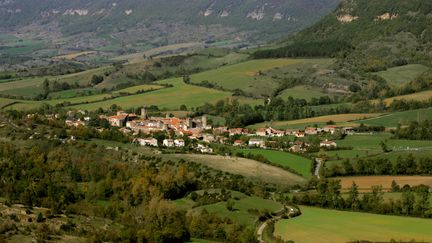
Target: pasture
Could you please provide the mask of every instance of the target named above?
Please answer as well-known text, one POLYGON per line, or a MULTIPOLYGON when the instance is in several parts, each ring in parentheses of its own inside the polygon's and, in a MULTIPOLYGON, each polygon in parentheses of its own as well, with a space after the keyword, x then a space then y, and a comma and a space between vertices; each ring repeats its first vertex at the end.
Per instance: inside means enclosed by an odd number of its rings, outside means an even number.
POLYGON ((416 186, 423 184, 428 186, 432 186, 432 176, 355 176, 351 177, 345 177, 333 178, 341 180, 342 190, 348 190, 351 186, 354 181, 358 186, 360 191, 370 191, 372 186, 382 185, 383 189, 387 191, 391 189, 391 184, 393 180, 397 182, 401 187, 405 185, 416 186))
MULTIPOLYGON (((177 200, 175 202, 178 207, 185 210, 192 210, 192 212, 198 212, 204 210, 208 211, 210 213, 214 213, 223 218, 229 218, 240 223, 241 224, 253 227, 255 222, 259 217, 259 213, 264 211, 273 212, 280 210, 283 206, 281 204, 272 200, 265 199, 254 196, 248 196, 242 193, 234 191, 231 191, 232 199, 229 199, 234 203, 233 210, 229 211, 226 206, 226 202, 219 202, 212 204, 196 207, 194 207, 195 202, 188 198, 188 197, 177 200), (258 212, 253 212, 250 210, 258 210, 258 212)), ((216 190, 206 190, 210 193, 216 190)), ((197 193, 201 193, 204 191, 197 191, 197 193)))
POLYGON ((386 80, 388 84, 396 86, 399 85, 412 81, 429 69, 428 67, 420 64, 410 64, 408 65, 400 66, 387 69, 387 70, 374 73, 375 74, 381 77, 386 80))
POLYGON ((384 103, 387 105, 389 105, 394 102, 392 101, 399 100, 404 100, 411 101, 409 100, 420 101, 427 101, 431 99, 432 97, 432 90, 426 90, 428 91, 423 91, 411 94, 404 95, 392 97, 390 98, 384 99, 384 103))
POLYGON ((311 243, 322 242, 343 243, 361 240, 377 242, 389 242, 391 239, 408 242, 414 239, 418 242, 425 241, 427 242, 432 241, 432 220, 428 219, 411 218, 407 217, 378 215, 365 213, 348 212, 315 208, 311 207, 301 207, 302 215, 295 218, 283 220, 276 223, 275 228, 275 235, 280 236, 285 240, 291 240, 300 243, 311 243))
POLYGON ((377 156, 387 158, 394 162, 399 156, 405 156, 411 153, 416 156, 429 156, 432 152, 432 145, 430 141, 420 140, 413 140, 391 139, 392 135, 389 133, 372 133, 374 134, 351 135, 342 140, 336 140, 338 147, 353 148, 350 150, 337 150, 327 151, 326 153, 330 161, 326 163, 330 165, 333 163, 340 163, 343 159, 347 158, 351 159, 361 157, 375 157, 377 156), (392 150, 390 153, 384 153, 380 144, 381 142, 385 142, 388 148, 392 150))
POLYGON ((191 76, 191 81, 194 83, 199 83, 206 81, 217 85, 225 89, 230 90, 240 89, 247 93, 251 93, 258 96, 268 93, 278 87, 278 83, 270 77, 263 75, 263 72, 279 67, 298 63, 298 61, 294 59, 267 59, 263 60, 253 60, 240 63, 196 74, 191 76))
POLYGON ((413 121, 419 121, 428 119, 432 119, 432 108, 426 108, 422 109, 412 110, 407 111, 390 113, 382 116, 374 117, 370 117, 370 118, 357 121, 358 124, 363 123, 367 125, 381 126, 390 127, 395 127, 399 124, 403 125, 413 121))
MULTIPOLYGON (((309 118, 296 120, 286 121, 276 121, 269 124, 269 122, 256 124, 251 126, 251 128, 257 128, 269 126, 269 125, 275 128, 283 129, 290 128, 304 128, 310 126, 318 125, 324 127, 326 122, 332 121, 336 123, 343 123, 354 122, 358 120, 366 118, 379 117, 382 113, 361 113, 359 114, 345 114, 331 115, 309 118)), ((352 124, 345 124, 348 125, 354 125, 352 124)))
POLYGON ((182 159, 191 161, 202 164, 221 171, 234 174, 238 174, 252 179, 259 180, 270 183, 273 183, 281 185, 290 185, 301 184, 305 182, 304 178, 287 171, 281 168, 269 165, 249 159, 223 156, 192 154, 179 154, 171 155, 167 154, 162 157, 173 160, 177 160, 182 159))
POLYGON ((304 99, 308 101, 309 101, 313 98, 317 98, 325 96, 332 96, 332 94, 328 94, 324 92, 320 89, 315 87, 307 86, 303 85, 299 85, 289 89, 284 90, 279 96, 281 98, 285 100, 286 100, 290 97, 294 98, 295 99, 304 99))
POLYGON ((256 155, 258 154, 263 156, 271 162, 275 164, 280 165, 284 167, 288 167, 292 169, 306 178, 311 178, 311 172, 312 162, 310 159, 293 154, 281 151, 270 150, 256 149, 241 149, 236 152, 241 152, 245 154, 252 154, 256 155))

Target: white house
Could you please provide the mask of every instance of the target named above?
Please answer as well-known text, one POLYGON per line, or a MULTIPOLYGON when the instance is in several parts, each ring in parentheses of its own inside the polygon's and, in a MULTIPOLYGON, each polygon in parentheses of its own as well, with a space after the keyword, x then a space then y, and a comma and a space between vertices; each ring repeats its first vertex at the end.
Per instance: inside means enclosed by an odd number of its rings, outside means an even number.
POLYGON ((213 149, 204 145, 200 144, 197 145, 197 150, 201 152, 202 153, 213 153, 213 149))
POLYGON ((174 142, 175 147, 184 147, 185 145, 185 141, 182 139, 175 139, 174 142))
POLYGON ((326 140, 321 142, 320 145, 320 147, 329 148, 336 148, 337 146, 337 145, 334 141, 330 141, 326 139, 326 140))
POLYGON ((257 139, 254 138, 250 139, 248 145, 252 147, 265 147, 265 141, 261 139, 257 139))
POLYGON ((174 147, 174 140, 172 139, 164 139, 163 142, 163 146, 168 147, 174 147))
POLYGON ((149 146, 158 147, 158 143, 157 139, 153 138, 137 138, 136 141, 142 146, 149 146))

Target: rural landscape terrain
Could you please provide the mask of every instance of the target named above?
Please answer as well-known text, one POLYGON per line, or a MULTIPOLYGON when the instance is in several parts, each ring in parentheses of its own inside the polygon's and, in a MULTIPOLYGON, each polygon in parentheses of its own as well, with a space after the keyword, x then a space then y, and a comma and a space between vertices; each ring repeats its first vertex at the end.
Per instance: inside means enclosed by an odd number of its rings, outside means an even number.
POLYGON ((90 1, 42 0, 0 0, 0 242, 258 242, 339 243, 368 242, 432 242, 432 2, 421 0, 205 0, 201 1, 171 0, 90 1))

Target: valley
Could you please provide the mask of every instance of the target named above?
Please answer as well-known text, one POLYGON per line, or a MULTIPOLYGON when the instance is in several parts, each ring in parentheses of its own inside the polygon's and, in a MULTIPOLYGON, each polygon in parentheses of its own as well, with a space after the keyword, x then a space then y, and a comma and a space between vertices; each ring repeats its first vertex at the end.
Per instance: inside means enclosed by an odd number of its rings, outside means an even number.
POLYGON ((0 242, 238 242, 242 243, 317 242, 427 242, 432 240, 430 230, 432 214, 432 41, 431 3, 425 1, 309 0, 305 1, 247 0, 177 1, 175 5, 171 0, 91 1, 0 0, 0 242))

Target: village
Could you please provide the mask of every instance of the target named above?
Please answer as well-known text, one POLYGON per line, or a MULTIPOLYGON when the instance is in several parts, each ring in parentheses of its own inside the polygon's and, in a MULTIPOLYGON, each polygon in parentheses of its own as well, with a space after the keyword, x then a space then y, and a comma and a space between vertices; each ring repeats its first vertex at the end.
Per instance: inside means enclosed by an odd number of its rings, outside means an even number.
MULTIPOLYGON (((231 145, 235 147, 246 147, 267 149, 269 148, 283 150, 278 141, 284 138, 294 138, 294 141, 288 141, 288 146, 283 149, 293 153, 306 153, 311 145, 307 138, 312 137, 319 137, 319 143, 314 146, 323 149, 337 149, 337 143, 328 138, 331 137, 354 134, 354 127, 339 127, 332 125, 327 125, 321 128, 317 127, 307 127, 303 130, 299 129, 293 129, 279 130, 271 127, 254 129, 242 128, 230 128, 223 126, 213 127, 208 121, 207 116, 182 118, 173 117, 168 115, 164 117, 149 116, 145 107, 142 107, 139 115, 122 111, 118 111, 114 116, 99 115, 99 118, 108 121, 109 125, 116 128, 122 133, 133 138, 132 141, 140 146, 172 148, 180 148, 184 147, 189 143, 186 141, 195 141, 195 148, 198 152, 205 153, 213 153, 213 149, 208 145, 213 144, 220 144, 231 145), (157 133, 164 133, 167 137, 160 141, 153 135, 157 133)), ((91 118, 88 117, 78 119, 68 118, 65 122, 67 126, 86 126, 91 118)))

